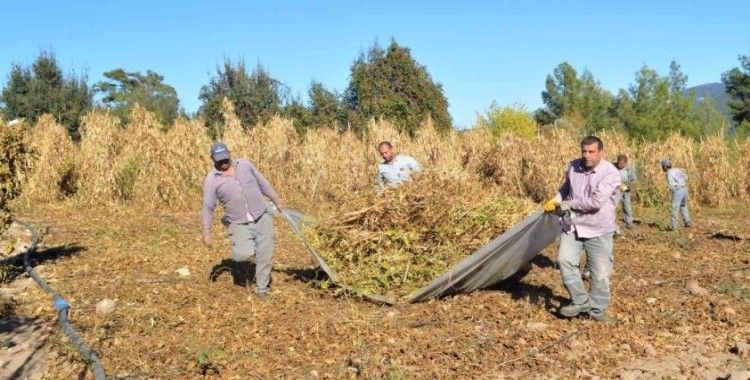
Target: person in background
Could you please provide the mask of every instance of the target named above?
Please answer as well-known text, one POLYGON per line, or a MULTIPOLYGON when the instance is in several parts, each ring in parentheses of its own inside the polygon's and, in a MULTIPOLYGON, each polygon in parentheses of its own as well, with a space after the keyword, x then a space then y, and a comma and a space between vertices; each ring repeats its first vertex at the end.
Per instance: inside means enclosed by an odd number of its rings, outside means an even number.
POLYGON ((383 161, 378 166, 377 190, 381 191, 387 186, 395 186, 409 180, 413 173, 421 170, 419 163, 411 156, 400 154, 396 154, 392 144, 388 141, 384 141, 378 144, 377 149, 383 161))
POLYGON ((627 155, 623 154, 619 154, 615 165, 619 171, 622 184, 620 185, 619 189, 622 194, 620 203, 622 204, 624 220, 626 228, 632 228, 634 224, 634 216, 632 206, 632 202, 631 187, 636 180, 636 171, 634 165, 629 162, 627 155))
POLYGON ((662 169, 666 174, 668 184, 671 195, 671 230, 676 231, 678 228, 678 211, 682 216, 683 222, 686 228, 690 228, 692 224, 688 207, 688 175, 681 169, 672 167, 672 162, 668 159, 664 159, 660 163, 662 169))

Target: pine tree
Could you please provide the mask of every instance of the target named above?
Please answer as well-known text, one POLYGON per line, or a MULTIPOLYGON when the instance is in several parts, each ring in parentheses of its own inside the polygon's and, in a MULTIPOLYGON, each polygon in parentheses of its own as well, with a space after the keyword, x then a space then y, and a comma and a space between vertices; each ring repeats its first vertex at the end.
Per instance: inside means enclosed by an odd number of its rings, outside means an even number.
POLYGON ((211 129, 222 123, 221 108, 222 99, 226 97, 234 105, 235 111, 244 128, 250 128, 259 122, 264 122, 270 119, 274 114, 281 113, 284 102, 288 95, 288 88, 270 75, 264 67, 258 64, 252 72, 248 73, 243 59, 235 64, 226 59, 222 67, 217 68, 216 76, 211 78, 210 82, 201 88, 199 98, 203 103, 199 112, 206 120, 207 126, 211 129))
POLYGON ((385 51, 376 44, 366 54, 359 57, 352 65, 350 83, 345 95, 346 105, 354 115, 352 121, 356 128, 363 129, 368 119, 382 117, 394 121, 401 131, 412 134, 418 129, 421 122, 428 116, 433 118, 436 128, 443 130, 451 128, 452 123, 448 108, 448 103, 440 83, 435 83, 425 67, 416 61, 408 48, 401 46, 393 39, 385 51))
POLYGON ((39 117, 46 113, 53 115, 59 122, 67 127, 71 136, 77 137, 80 120, 84 113, 90 110, 92 106, 92 95, 87 83, 86 76, 77 77, 74 73, 66 77, 61 70, 53 53, 42 52, 29 68, 14 64, 8 76, 7 85, 3 88, 0 100, 3 105, 4 117, 8 119, 23 117, 33 122, 39 117))
POLYGON ((102 75, 110 80, 98 82, 94 87, 94 91, 103 94, 102 102, 113 110, 122 120, 126 122, 135 103, 156 114, 161 123, 170 126, 177 116, 179 101, 176 90, 171 86, 163 82, 164 77, 150 70, 144 76, 139 72, 127 72, 119 68, 106 72, 102 75))
POLYGON ((733 121, 738 125, 744 122, 750 122, 750 56, 739 55, 740 67, 736 67, 726 72, 722 76, 722 81, 726 88, 726 92, 729 96, 729 100, 728 104, 731 112, 733 121))

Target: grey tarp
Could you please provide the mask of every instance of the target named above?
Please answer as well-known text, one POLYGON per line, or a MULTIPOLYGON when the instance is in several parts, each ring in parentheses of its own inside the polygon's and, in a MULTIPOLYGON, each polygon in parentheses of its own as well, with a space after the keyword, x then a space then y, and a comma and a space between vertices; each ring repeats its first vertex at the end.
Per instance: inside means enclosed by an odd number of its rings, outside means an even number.
MULTIPOLYGON (((443 274, 426 286, 412 294, 408 299, 409 302, 420 302, 430 298, 459 293, 466 293, 478 289, 492 286, 510 277, 529 262, 560 235, 559 217, 550 213, 536 212, 523 220, 518 224, 490 242, 443 274)), ((339 283, 338 277, 317 252, 302 238, 300 222, 305 216, 297 211, 288 209, 282 213, 293 229, 302 239, 313 257, 333 282, 339 283)), ((347 288, 375 301, 390 304, 394 301, 382 296, 369 294, 353 289, 347 288)))
POLYGON ((490 242, 443 274, 426 286, 412 294, 409 298, 409 302, 419 302, 430 298, 437 297, 458 293, 467 293, 480 288, 486 288, 496 284, 510 277, 529 262, 559 236, 561 230, 558 216, 549 213, 537 212, 524 219, 518 224, 490 242))

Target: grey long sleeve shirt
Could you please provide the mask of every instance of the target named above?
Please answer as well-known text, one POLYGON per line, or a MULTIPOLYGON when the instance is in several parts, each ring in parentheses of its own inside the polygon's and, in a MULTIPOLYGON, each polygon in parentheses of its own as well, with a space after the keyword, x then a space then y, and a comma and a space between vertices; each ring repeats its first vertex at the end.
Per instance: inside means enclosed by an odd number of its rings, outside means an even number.
POLYGON ((676 168, 670 168, 666 174, 667 179, 669 188, 672 192, 685 187, 687 185, 688 177, 682 169, 676 168))
POLYGON ((630 185, 634 183, 637 180, 635 167, 631 164, 628 164, 628 166, 624 168, 619 170, 620 175, 622 184, 626 185, 630 185))
POLYGON ((225 220, 231 223, 245 223, 254 221, 261 217, 267 208, 263 195, 269 198, 276 204, 280 203, 278 195, 271 185, 260 173, 250 161, 242 159, 234 159, 235 176, 231 177, 224 175, 216 169, 212 169, 205 178, 203 192, 202 223, 204 233, 209 233, 213 218, 213 214, 217 200, 224 206, 225 220))

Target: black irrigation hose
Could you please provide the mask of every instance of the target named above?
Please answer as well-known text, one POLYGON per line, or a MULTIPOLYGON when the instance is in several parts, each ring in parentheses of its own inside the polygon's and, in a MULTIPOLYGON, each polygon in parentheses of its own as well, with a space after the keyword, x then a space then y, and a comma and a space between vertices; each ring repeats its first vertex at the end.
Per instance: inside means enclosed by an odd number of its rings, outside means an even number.
POLYGON ((105 380, 106 376, 103 368, 96 354, 76 332, 68 319, 68 312, 71 305, 45 281, 33 268, 30 262, 29 255, 36 251, 39 238, 36 230, 32 225, 19 221, 15 221, 30 231, 32 238, 32 242, 23 254, 23 265, 25 270, 32 279, 47 293, 53 297, 53 304, 57 313, 59 324, 70 340, 83 356, 87 363, 91 367, 96 380, 105 380))

